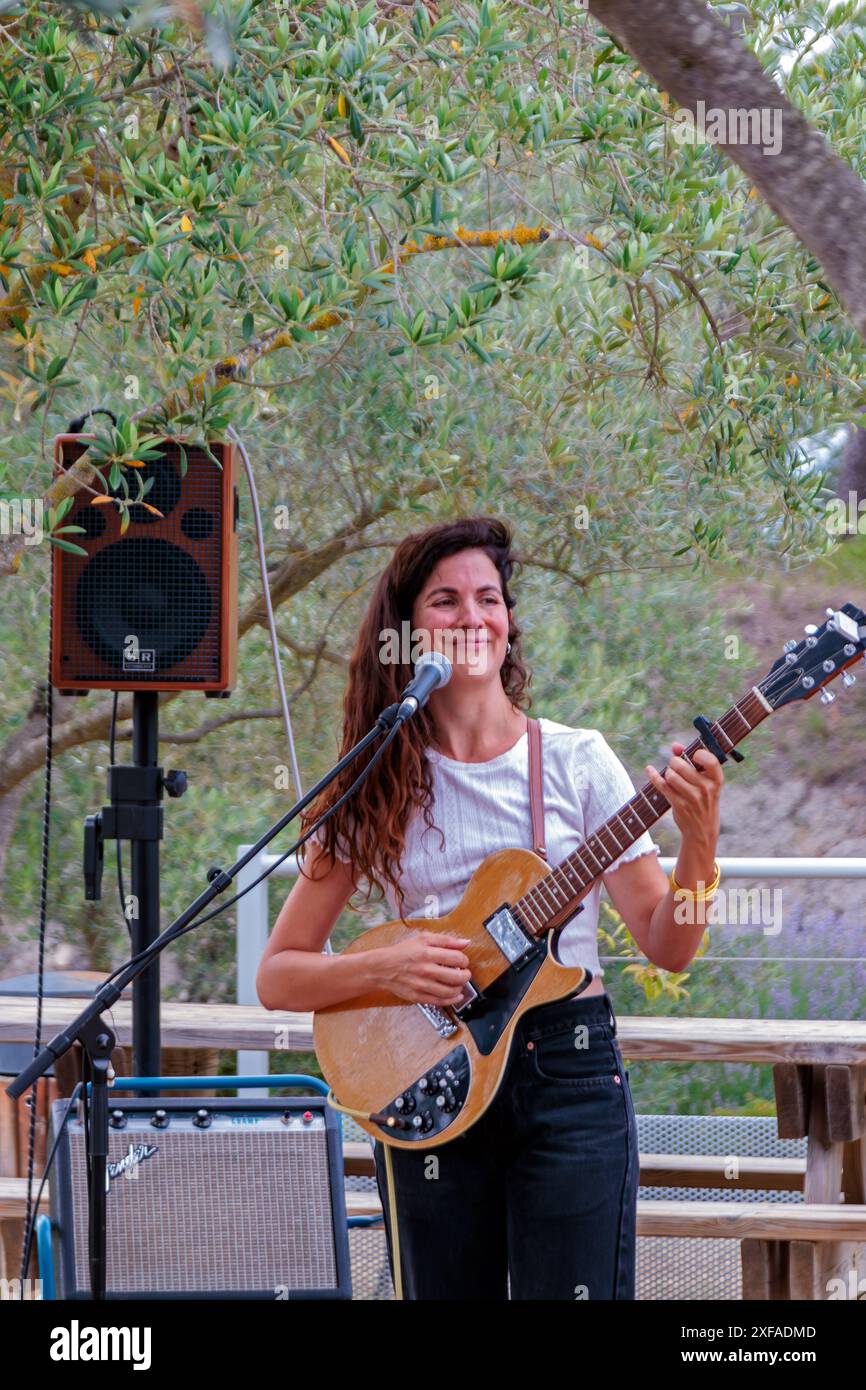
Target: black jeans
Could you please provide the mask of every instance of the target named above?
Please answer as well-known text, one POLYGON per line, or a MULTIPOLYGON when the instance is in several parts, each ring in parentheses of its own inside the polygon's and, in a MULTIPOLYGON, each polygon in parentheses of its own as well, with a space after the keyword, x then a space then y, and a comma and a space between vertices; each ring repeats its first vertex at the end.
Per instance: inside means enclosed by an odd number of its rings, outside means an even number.
MULTIPOLYGON (((529 1011, 515 1029, 510 1061, 496 1097, 480 1119, 463 1136, 425 1152, 391 1148, 404 1299, 499 1300, 512 1300, 634 1300, 636 1209, 639 1169, 637 1130, 629 1085, 616 1036, 616 1020, 608 993, 587 997, 573 997, 529 1011)), ((378 1189, 383 1204, 392 1276, 395 1272, 383 1144, 374 1145, 378 1189)))

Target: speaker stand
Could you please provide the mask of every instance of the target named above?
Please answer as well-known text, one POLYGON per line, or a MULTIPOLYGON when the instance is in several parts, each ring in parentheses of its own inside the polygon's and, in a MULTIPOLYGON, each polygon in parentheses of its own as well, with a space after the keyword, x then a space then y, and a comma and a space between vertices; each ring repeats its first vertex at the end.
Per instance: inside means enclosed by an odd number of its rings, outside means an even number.
MULTIPOLYGON (((158 938, 160 927, 160 842, 163 837, 163 792, 178 798, 187 788, 187 774, 182 771, 165 772, 158 764, 158 691, 135 691, 133 698, 133 764, 112 764, 108 770, 108 793, 111 804, 85 820, 84 871, 86 900, 100 900, 105 840, 129 840, 131 845, 131 893, 126 896, 123 909, 131 930, 132 956, 136 956, 158 938)), ((159 956, 133 979, 133 1076, 161 1076, 159 956)))

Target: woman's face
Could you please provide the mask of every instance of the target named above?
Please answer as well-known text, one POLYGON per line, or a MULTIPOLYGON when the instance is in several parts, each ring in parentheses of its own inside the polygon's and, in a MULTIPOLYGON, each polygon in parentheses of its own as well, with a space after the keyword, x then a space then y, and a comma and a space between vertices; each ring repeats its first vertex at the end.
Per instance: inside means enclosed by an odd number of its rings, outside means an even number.
POLYGON ((442 559, 434 569, 416 598, 412 614, 412 641, 417 653, 434 649, 441 651, 452 663, 454 680, 485 679, 497 675, 505 659, 509 628, 509 611, 506 607, 496 566, 482 549, 464 550, 442 559))

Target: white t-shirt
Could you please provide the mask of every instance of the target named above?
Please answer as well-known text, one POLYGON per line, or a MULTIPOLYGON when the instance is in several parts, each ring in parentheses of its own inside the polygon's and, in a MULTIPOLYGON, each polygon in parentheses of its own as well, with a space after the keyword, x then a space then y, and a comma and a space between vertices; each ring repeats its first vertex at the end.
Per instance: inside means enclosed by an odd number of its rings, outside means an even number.
MULTIPOLYGON (((488 854, 503 848, 532 848, 528 769, 528 736, 525 732, 512 748, 487 762, 463 764, 428 748, 433 782, 432 823, 444 832, 444 842, 437 829, 428 829, 419 810, 410 818, 401 865, 401 886, 405 894, 404 910, 406 918, 442 917, 458 904, 475 869, 488 854)), ((546 850, 550 867, 554 868, 630 798, 636 790, 624 766, 599 731, 589 728, 573 728, 541 717, 546 850)), ((597 944, 598 909, 601 884, 600 877, 582 901, 583 909, 561 931, 556 954, 565 966, 581 965, 601 977, 597 944)), ((647 831, 617 859, 614 868, 646 853, 660 853, 647 831)), ((390 885, 385 895, 395 918, 399 916, 396 897, 390 885)))

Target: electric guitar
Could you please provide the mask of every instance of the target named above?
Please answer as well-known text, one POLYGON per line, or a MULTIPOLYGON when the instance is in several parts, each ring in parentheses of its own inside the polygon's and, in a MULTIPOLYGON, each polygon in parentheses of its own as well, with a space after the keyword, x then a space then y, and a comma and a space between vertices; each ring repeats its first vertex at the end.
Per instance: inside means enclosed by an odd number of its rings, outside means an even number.
MULTIPOLYGON (((334 1100, 358 1113, 358 1123, 374 1138, 399 1148, 432 1148, 458 1137, 480 1118, 495 1097, 507 1065, 515 1027, 526 1011, 576 992, 592 978, 582 967, 564 967, 554 955, 559 930, 578 912, 597 878, 671 807, 662 794, 649 782, 554 869, 530 850, 508 849, 489 854, 475 871, 457 908, 442 918, 417 921, 425 930, 455 933, 471 941, 464 949, 472 973, 459 1002, 448 1007, 409 1002, 387 991, 377 990, 315 1012, 314 1047, 334 1100)), ((805 641, 788 641, 766 677, 715 723, 701 716, 694 721, 700 735, 682 753, 689 760, 701 746, 708 746, 723 763, 728 756, 742 760, 735 747, 774 710, 819 693, 824 704, 836 698, 825 687, 841 673, 844 685, 852 685, 856 677, 845 669, 866 651, 866 613, 847 603, 818 626, 807 625, 805 641)), ((394 945, 416 929, 394 920, 364 932, 342 952, 348 954, 394 945)))

